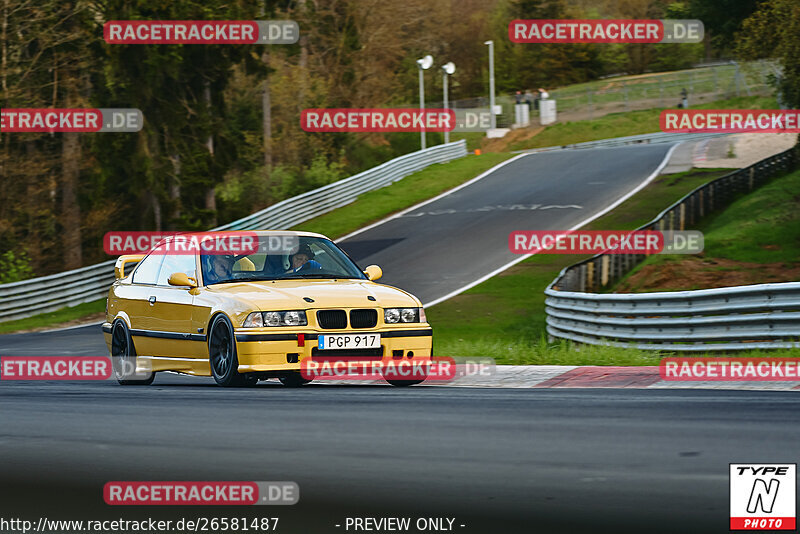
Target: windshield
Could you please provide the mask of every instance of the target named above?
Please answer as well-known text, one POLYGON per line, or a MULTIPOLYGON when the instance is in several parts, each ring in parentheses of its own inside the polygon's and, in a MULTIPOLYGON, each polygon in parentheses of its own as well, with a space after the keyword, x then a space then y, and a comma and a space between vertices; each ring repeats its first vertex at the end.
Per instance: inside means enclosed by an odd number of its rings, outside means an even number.
POLYGON ((235 281, 253 281, 295 279, 367 279, 360 268, 340 249, 332 241, 323 238, 309 237, 262 235, 259 239, 258 252, 248 255, 200 255, 204 285, 210 285, 235 281))

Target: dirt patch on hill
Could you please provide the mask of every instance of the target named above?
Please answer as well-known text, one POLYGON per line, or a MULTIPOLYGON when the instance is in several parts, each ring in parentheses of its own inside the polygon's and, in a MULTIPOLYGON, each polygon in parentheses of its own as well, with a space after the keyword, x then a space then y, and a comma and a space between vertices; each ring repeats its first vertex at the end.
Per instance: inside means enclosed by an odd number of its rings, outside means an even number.
POLYGON ((700 168, 704 167, 719 168, 741 168, 749 166, 759 161, 789 149, 798 142, 798 135, 793 133, 748 133, 713 139, 708 142, 708 147, 704 158, 694 161, 694 166, 700 168))
POLYGON ((704 289, 745 285, 796 281, 800 280, 800 263, 750 263, 718 258, 688 257, 679 260, 656 265, 646 265, 615 288, 616 293, 632 293, 704 289))
POLYGON ((503 137, 494 139, 484 138, 481 147, 484 152, 503 152, 508 151, 510 147, 518 143, 531 139, 543 131, 544 127, 539 127, 519 128, 511 131, 503 137))

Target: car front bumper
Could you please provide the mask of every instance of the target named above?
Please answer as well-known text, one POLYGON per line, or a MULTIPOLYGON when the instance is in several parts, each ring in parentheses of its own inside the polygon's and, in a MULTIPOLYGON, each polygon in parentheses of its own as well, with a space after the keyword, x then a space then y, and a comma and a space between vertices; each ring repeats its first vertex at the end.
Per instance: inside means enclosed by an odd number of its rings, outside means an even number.
POLYGON ((432 329, 428 326, 415 329, 394 329, 362 331, 343 331, 303 332, 300 340, 298 333, 266 333, 254 332, 249 329, 237 329, 235 333, 240 373, 301 370, 303 361, 310 358, 329 357, 336 357, 364 359, 379 359, 384 358, 421 360, 430 358, 432 345, 432 329), (336 350, 330 351, 318 349, 318 334, 375 334, 381 334, 381 349, 373 349, 344 351, 336 350))

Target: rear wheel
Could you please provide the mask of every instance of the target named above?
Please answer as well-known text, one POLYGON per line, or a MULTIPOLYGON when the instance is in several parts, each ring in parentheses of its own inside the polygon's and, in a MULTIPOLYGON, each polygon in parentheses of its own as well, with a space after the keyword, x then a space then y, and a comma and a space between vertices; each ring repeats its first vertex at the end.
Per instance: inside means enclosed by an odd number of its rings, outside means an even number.
POLYGON ((212 374, 217 384, 224 387, 238 387, 255 385, 258 381, 256 377, 238 372, 238 359, 232 325, 225 315, 218 315, 213 321, 209 337, 209 357, 212 374))
POLYGON ((129 330, 124 320, 117 319, 112 328, 112 338, 111 345, 112 365, 115 377, 120 385, 148 385, 152 383, 154 379, 154 373, 150 372, 146 377, 141 374, 136 374, 137 362, 137 358, 135 350, 129 330))

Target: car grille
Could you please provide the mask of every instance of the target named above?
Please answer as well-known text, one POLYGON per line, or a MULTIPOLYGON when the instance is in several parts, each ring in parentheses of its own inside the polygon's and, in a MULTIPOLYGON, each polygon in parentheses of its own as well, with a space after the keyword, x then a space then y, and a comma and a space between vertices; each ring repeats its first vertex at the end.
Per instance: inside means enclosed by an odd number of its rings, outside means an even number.
POLYGON ((351 328, 359 329, 368 328, 372 328, 377 325, 378 315, 377 311, 373 309, 358 309, 350 311, 350 324, 351 328))
POLYGON ((312 358, 323 360, 326 358, 346 359, 351 358, 355 359, 366 358, 383 358, 383 346, 377 348, 361 349, 342 349, 320 350, 316 347, 312 348, 312 358))
POLYGON ((347 327, 347 313, 343 310, 319 310, 317 313, 317 321, 320 327, 324 329, 343 329, 347 327))

